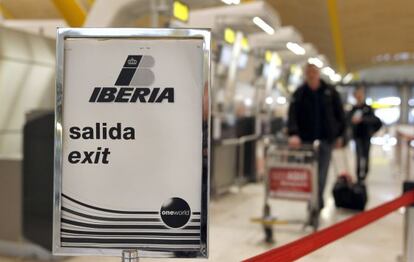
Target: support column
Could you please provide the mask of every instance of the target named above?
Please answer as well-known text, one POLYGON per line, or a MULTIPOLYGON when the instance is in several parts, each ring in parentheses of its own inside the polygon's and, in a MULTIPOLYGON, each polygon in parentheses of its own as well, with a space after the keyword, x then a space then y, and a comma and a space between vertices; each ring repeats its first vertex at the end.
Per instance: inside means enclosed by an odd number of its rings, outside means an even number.
POLYGON ((86 13, 85 11, 79 4, 76 0, 52 0, 52 1, 61 14, 65 19, 68 24, 72 27, 82 27, 85 21, 86 17, 86 13))
POLYGON ((409 109, 409 105, 408 102, 410 98, 411 95, 410 88, 408 85, 404 84, 399 88, 399 92, 401 100, 400 110, 401 110, 399 123, 402 124, 408 124, 409 109))
MULTIPOLYGON (((407 262, 414 261, 414 205, 413 205, 406 207, 404 226, 404 249, 403 262, 407 262)), ((414 180, 410 180, 409 182, 405 182, 404 185, 404 192, 407 192, 414 189, 414 180)))
POLYGON ((338 13, 338 7, 337 0, 326 0, 327 2, 327 6, 329 18, 331 29, 332 35, 332 39, 334 46, 336 62, 337 65, 340 73, 343 74, 347 72, 345 60, 345 56, 343 44, 342 37, 340 22, 339 16, 338 13))

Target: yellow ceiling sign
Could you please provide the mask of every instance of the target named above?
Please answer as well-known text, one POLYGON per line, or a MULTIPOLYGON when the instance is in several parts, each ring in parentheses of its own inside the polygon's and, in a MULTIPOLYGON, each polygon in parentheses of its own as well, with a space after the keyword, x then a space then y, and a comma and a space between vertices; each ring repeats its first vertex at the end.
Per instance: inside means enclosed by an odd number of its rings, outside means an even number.
POLYGON ((270 62, 272 58, 272 52, 270 51, 266 51, 265 54, 265 60, 267 63, 271 63, 270 62))
POLYGON ((235 31, 230 28, 225 28, 224 34, 224 38, 225 42, 230 43, 228 44, 233 44, 235 41, 236 35, 235 31))
MULTIPOLYGON (((236 40, 236 33, 233 29, 229 28, 225 28, 224 33, 224 41, 229 44, 234 44, 236 40)), ((244 37, 244 35, 241 41, 241 44, 242 50, 248 51, 249 49, 249 45, 247 37, 244 37)))
POLYGON ((394 107, 393 105, 385 104, 377 102, 373 102, 371 106, 373 109, 377 109, 390 108, 394 107))
POLYGON ((270 63, 273 58, 275 61, 275 65, 277 66, 281 66, 282 64, 282 60, 278 53, 276 52, 266 51, 265 54, 265 61, 268 63, 270 63))
POLYGON ((244 38, 243 36, 241 44, 243 50, 248 51, 249 49, 249 45, 248 40, 245 36, 244 38))
POLYGON ((278 55, 279 54, 275 52, 273 55, 274 55, 275 62, 276 66, 281 66, 282 64, 282 60, 280 56, 278 55))
POLYGON ((9 10, 2 5, 1 0, 0 2, 0 16, 2 16, 7 19, 13 19, 13 15, 11 14, 9 10))
POLYGON ((184 22, 187 22, 189 18, 189 7, 185 4, 179 1, 174 1, 173 6, 173 17, 177 19, 184 22))

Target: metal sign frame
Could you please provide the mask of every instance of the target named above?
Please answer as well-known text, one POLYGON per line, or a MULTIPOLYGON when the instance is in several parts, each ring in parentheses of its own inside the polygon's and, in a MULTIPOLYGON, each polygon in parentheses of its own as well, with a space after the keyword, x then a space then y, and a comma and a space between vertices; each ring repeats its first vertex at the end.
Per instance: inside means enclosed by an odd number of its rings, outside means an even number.
POLYGON ((184 251, 167 251, 141 250, 137 247, 139 257, 163 257, 186 258, 208 258, 208 214, 209 192, 210 148, 210 70, 211 32, 207 29, 168 29, 114 28, 58 28, 57 33, 56 93, 55 118, 54 175, 54 200, 53 235, 53 253, 56 255, 91 255, 122 256, 122 249, 78 248, 62 247, 61 242, 61 235, 62 179, 63 157, 62 153, 63 147, 63 98, 65 94, 64 77, 64 58, 65 40, 74 38, 81 39, 94 38, 103 39, 200 39, 203 43, 202 50, 203 54, 202 95, 202 103, 204 114, 202 126, 202 136, 204 141, 202 147, 201 157, 206 163, 202 164, 201 176, 202 188, 200 188, 201 200, 200 229, 200 249, 184 251))

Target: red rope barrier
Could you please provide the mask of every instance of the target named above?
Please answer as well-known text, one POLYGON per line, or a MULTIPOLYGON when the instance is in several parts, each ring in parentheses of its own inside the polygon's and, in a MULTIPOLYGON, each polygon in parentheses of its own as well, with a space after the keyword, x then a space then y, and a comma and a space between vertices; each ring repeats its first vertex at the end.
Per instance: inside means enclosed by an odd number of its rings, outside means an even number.
POLYGON ((365 212, 361 213, 341 222, 298 240, 277 248, 271 250, 243 261, 247 262, 290 262, 300 258, 328 244, 353 232, 379 219, 401 207, 410 205, 414 203, 414 191, 411 191, 404 194, 396 199, 381 205, 365 212))

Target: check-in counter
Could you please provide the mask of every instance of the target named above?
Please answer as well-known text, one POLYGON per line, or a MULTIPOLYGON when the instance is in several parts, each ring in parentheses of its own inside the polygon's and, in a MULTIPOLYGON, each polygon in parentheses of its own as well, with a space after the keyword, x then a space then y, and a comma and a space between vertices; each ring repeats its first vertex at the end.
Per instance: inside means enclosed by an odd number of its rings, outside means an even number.
POLYGON ((233 185, 240 185, 246 182, 254 181, 256 176, 255 149, 255 142, 260 137, 254 134, 254 118, 241 118, 237 120, 236 125, 232 126, 227 126, 223 128, 223 138, 214 140, 212 141, 211 162, 211 193, 214 197, 220 195, 228 191, 233 185))
POLYGON ((237 130, 237 136, 239 139, 239 150, 238 154, 239 158, 239 176, 242 181, 252 182, 256 181, 256 165, 255 156, 256 140, 258 137, 255 133, 255 129, 256 121, 255 117, 242 117, 237 120, 236 128, 237 130))
POLYGON ((224 139, 212 142, 211 161, 211 193, 214 197, 222 194, 228 191, 228 189, 236 183, 237 173, 237 158, 238 142, 232 143, 232 139, 224 139))
POLYGON ((23 157, 0 157, 0 211, 0 254, 9 256, 34 257, 47 260, 51 258, 52 239, 53 179, 53 150, 54 116, 53 112, 39 110, 26 115, 27 122, 23 132, 23 157))
POLYGON ((212 146, 211 181, 211 192, 213 196, 217 196, 228 191, 231 186, 245 184, 243 183, 254 181, 256 176, 255 149, 255 143, 259 136, 255 135, 248 135, 237 138, 233 138, 214 141, 212 146))
POLYGON ((36 112, 32 113, 24 128, 23 159, 23 168, 22 172, 23 176, 22 191, 23 191, 22 206, 23 217, 22 221, 24 238, 42 247, 46 250, 52 251, 52 228, 53 206, 53 178, 54 144, 54 112, 45 111, 43 112, 36 112))
POLYGON ((220 138, 214 138, 211 140, 210 175, 210 194, 215 197, 227 192, 231 186, 235 184, 237 176, 237 153, 238 143, 231 143, 236 135, 236 130, 234 126, 220 121, 212 121, 212 130, 217 126, 214 125, 219 125, 220 133, 220 138))
MULTIPOLYGON (((41 207, 38 211, 33 203, 52 189, 43 183, 48 174, 39 172, 34 176, 26 172, 30 166, 24 166, 24 124, 40 114, 28 112, 53 110, 54 102, 55 40, 7 28, 0 26, 0 81, 1 85, 0 92, 1 101, 0 106, 0 221, 0 254, 8 256, 35 257, 47 258, 51 253, 45 249, 45 245, 40 245, 26 234, 28 229, 37 227, 37 231, 31 234, 41 237, 50 237, 48 231, 34 223, 26 214, 34 213, 47 207, 44 203, 40 203, 41 207), (24 189, 31 189, 31 195, 25 194, 24 189)), ((41 150, 32 153, 39 157, 31 162, 40 166, 44 162, 36 161, 42 157, 53 157, 53 151, 47 155, 41 150)), ((47 148, 42 144, 35 148, 29 144, 31 150, 47 148)), ((49 128, 53 134, 53 119, 52 124, 49 128)), ((46 221, 40 218, 41 224, 46 221)))
POLYGON ((0 213, 0 240, 5 241, 20 241, 22 234, 22 228, 21 223, 22 219, 21 204, 22 199, 21 182, 22 184, 21 170, 22 162, 20 158, 0 158, 0 209, 2 210, 0 213))

